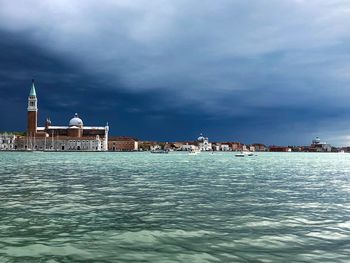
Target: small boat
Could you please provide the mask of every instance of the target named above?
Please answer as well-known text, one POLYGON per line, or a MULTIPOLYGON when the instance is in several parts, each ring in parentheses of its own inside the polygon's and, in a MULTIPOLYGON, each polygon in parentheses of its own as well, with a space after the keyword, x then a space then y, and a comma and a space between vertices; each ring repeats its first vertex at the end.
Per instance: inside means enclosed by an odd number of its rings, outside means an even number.
POLYGON ((189 151, 189 155, 196 155, 200 153, 200 151, 198 150, 192 149, 190 150, 189 151))
POLYGON ((159 150, 152 150, 149 152, 156 154, 167 154, 170 152, 167 150, 157 149, 159 150))
POLYGON ((241 151, 240 153, 235 154, 235 157, 241 157, 250 156, 254 156, 254 153, 250 152, 245 152, 241 151))

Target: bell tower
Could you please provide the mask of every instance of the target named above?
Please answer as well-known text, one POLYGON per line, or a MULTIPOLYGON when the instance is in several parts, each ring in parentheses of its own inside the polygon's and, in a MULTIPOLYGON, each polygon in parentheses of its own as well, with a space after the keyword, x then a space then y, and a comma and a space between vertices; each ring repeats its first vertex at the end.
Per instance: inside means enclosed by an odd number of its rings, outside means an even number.
POLYGON ((27 134, 27 136, 34 136, 37 131, 37 114, 38 110, 37 105, 37 99, 35 87, 34 82, 34 80, 32 80, 32 84, 28 99, 28 109, 27 107, 28 115, 27 134))

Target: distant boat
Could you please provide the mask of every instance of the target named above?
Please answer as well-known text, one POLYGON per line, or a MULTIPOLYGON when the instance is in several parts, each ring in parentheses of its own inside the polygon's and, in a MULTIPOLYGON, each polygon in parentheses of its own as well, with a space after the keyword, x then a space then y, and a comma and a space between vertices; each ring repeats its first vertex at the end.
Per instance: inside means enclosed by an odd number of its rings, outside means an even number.
POLYGON ((235 154, 235 157, 245 157, 246 155, 242 152, 235 154))
POLYGON ((149 152, 156 154, 167 154, 170 152, 167 150, 157 149, 159 150, 152 150, 149 152))
POLYGON ((200 153, 200 150, 192 149, 189 150, 189 155, 196 155, 200 153))
POLYGON ((253 156, 255 155, 251 152, 245 152, 241 151, 240 153, 235 154, 235 157, 242 157, 249 156, 253 156))

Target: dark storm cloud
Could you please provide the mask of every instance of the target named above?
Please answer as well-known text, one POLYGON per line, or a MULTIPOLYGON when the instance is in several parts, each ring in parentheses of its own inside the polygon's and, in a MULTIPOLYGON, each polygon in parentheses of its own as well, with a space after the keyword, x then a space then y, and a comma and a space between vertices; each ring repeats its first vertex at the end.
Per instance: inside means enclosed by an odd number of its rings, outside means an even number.
MULTIPOLYGON (((0 53, 1 105, 2 111, 7 113, 2 116, 2 130, 20 129, 24 129, 26 120, 26 110, 27 96, 29 91, 31 78, 36 78, 36 82, 37 92, 39 97, 40 119, 42 125, 45 118, 51 116, 52 120, 58 124, 66 124, 71 116, 76 112, 82 112, 91 119, 91 124, 98 120, 102 126, 109 120, 117 119, 119 114, 123 118, 123 113, 134 112, 140 115, 145 114, 153 114, 153 111, 143 104, 146 102, 152 102, 154 94, 129 94, 125 92, 111 89, 103 90, 98 89, 105 83, 95 79, 90 75, 86 73, 66 58, 60 58, 42 50, 35 46, 26 42, 23 38, 18 39, 15 35, 10 34, 7 32, 0 32, 2 37, 0 40, 0 50, 7 50, 0 53), (106 116, 106 112, 113 113, 106 116), (10 108, 9 112, 5 111, 10 108)), ((128 122, 124 118, 123 123, 128 122)), ((121 122, 120 118, 117 122, 121 122)))
POLYGON ((63 117, 72 111, 84 112, 91 122, 110 120, 114 132, 129 133, 142 137, 166 139, 184 139, 203 131, 214 139, 232 139, 273 143, 307 143, 312 136, 317 134, 336 143, 349 141, 346 136, 349 126, 345 124, 349 112, 350 56, 349 50, 350 4, 346 1, 297 0, 281 1, 168 1, 164 0, 146 1, 103 1, 43 1, 29 0, 25 1, 0 1, 0 22, 2 50, 7 50, 1 55, 2 90, 9 92, 19 102, 21 94, 12 85, 25 86, 27 81, 34 75, 44 89, 41 93, 44 113, 54 114, 63 122, 63 117))

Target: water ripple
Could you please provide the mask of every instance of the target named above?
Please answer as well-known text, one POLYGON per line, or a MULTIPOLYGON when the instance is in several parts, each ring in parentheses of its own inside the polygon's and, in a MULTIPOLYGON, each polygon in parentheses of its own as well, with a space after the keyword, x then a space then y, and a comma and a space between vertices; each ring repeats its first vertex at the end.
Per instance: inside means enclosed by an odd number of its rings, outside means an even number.
POLYGON ((213 262, 350 262, 350 154, 293 154, 259 153, 255 158, 234 158, 232 153, 202 154, 195 156, 179 153, 160 155, 145 153, 1 153, 0 190, 0 262, 213 262))

